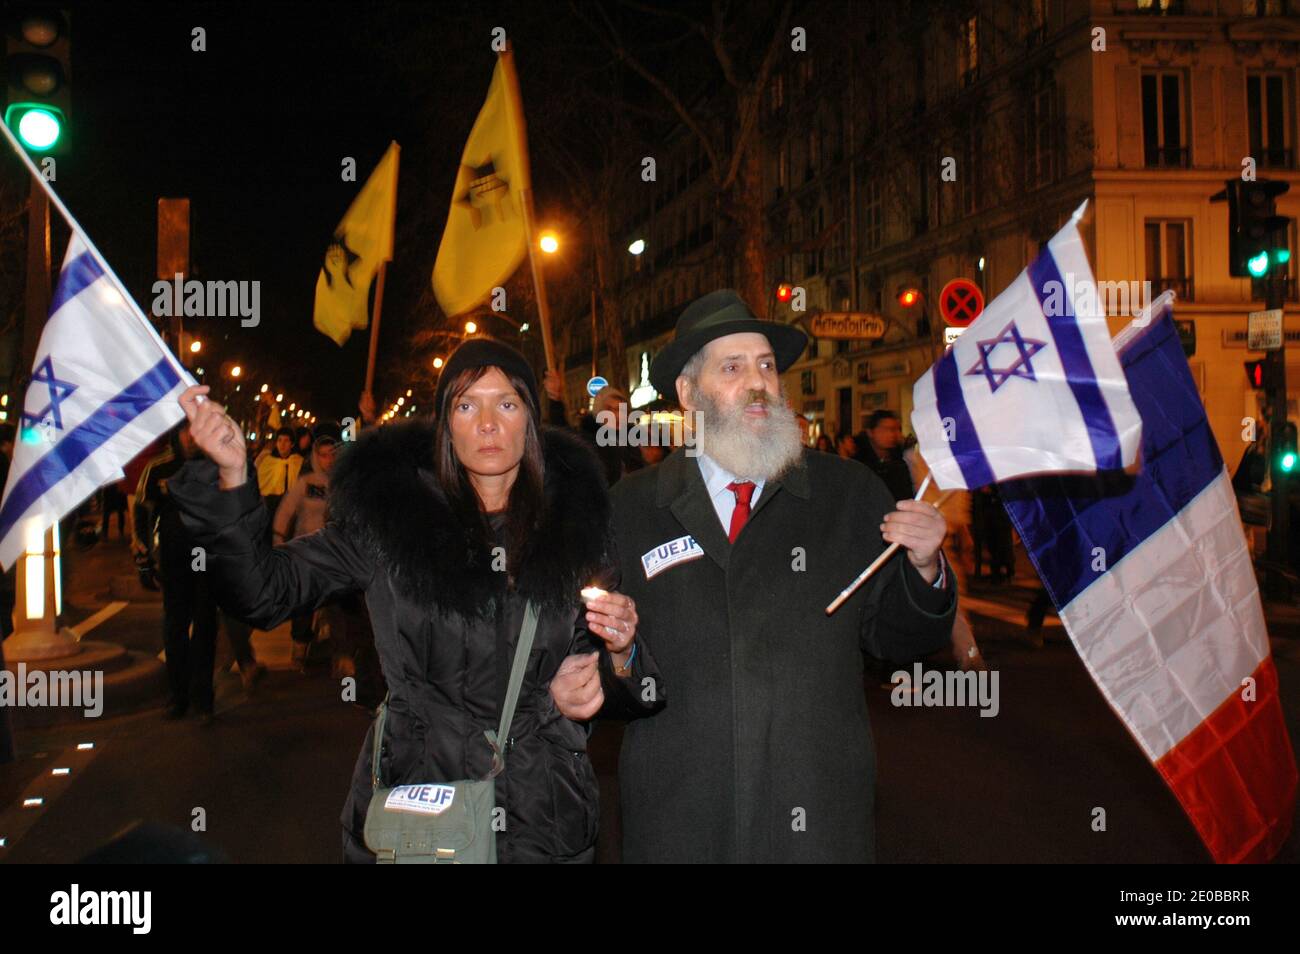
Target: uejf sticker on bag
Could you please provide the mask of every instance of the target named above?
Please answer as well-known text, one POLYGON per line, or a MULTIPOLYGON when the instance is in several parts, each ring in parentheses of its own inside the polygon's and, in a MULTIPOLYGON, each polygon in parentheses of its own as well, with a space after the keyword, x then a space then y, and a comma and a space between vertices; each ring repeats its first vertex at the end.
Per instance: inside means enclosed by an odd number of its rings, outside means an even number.
POLYGON ((691 535, 687 535, 663 544, 644 554, 641 559, 647 580, 652 578, 659 573, 679 563, 696 559, 704 556, 704 551, 691 535))
POLYGON ((433 784, 412 784, 393 787, 386 799, 384 807, 386 811, 399 811, 438 815, 451 806, 455 792, 454 786, 433 784))

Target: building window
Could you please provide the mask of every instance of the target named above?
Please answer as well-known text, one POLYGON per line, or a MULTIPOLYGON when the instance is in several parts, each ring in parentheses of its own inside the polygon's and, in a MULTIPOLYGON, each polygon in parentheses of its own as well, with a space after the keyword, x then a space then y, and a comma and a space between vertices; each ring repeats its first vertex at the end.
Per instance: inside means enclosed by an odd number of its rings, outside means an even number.
POLYGON ((1137 12, 1142 14, 1165 15, 1179 15, 1183 13, 1183 0, 1137 0, 1137 12))
POLYGON ((1027 113, 1026 144, 1026 182, 1031 188, 1043 186, 1055 181, 1060 174, 1059 163, 1060 124, 1056 85, 1049 77, 1040 81, 1031 96, 1027 113))
POLYGON ((1179 219, 1175 220, 1146 220, 1145 227, 1146 278, 1151 284, 1151 293, 1153 297, 1168 289, 1173 289, 1178 298, 1185 301, 1194 301, 1194 286, 1191 271, 1191 220, 1179 219))
POLYGON ((1252 17, 1260 17, 1283 16, 1286 12, 1286 5, 1285 0, 1243 0, 1243 16, 1252 17))
POLYGON ((1186 167, 1188 162, 1186 110, 1183 73, 1175 71, 1148 71, 1143 73, 1141 80, 1145 164, 1149 167, 1186 167))
POLYGON ((979 47, 978 14, 972 14, 963 21, 960 33, 960 41, 961 45, 959 61, 961 70, 960 79, 964 85, 969 85, 977 78, 979 66, 979 47))
POLYGON ((980 159, 982 152, 976 130, 973 125, 967 130, 964 140, 963 167, 957 172, 962 189, 962 209, 964 214, 971 215, 978 211, 981 184, 980 159))
POLYGON ((880 185, 878 180, 873 179, 866 182, 863 189, 864 199, 863 221, 864 225, 864 250, 868 252, 874 251, 881 247, 883 239, 883 227, 881 193, 880 185))
POLYGON ((1281 72, 1250 73, 1247 78, 1247 104, 1251 155, 1260 167, 1289 168, 1293 166, 1290 137, 1291 123, 1286 76, 1281 72))

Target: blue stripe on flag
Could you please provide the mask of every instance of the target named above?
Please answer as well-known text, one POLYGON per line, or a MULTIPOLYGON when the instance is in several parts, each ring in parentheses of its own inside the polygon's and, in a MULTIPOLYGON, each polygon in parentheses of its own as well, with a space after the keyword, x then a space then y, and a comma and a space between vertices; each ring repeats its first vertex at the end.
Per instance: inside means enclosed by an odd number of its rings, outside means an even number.
POLYGON ((1068 382, 1078 405, 1091 442, 1098 470, 1121 470, 1123 466, 1119 437, 1108 407, 1101 393, 1071 304, 1070 295, 1049 248, 1044 250, 1029 266, 1028 273, 1056 346, 1068 382), (1046 285, 1053 282, 1060 288, 1064 314, 1050 315, 1044 302, 1046 285))
POLYGON ((1101 547, 1105 568, 1111 568, 1169 521, 1223 472, 1223 461, 1198 394, 1172 318, 1172 309, 1166 307, 1120 356, 1131 394, 1142 420, 1141 471, 1134 477, 1115 472, 1092 476, 1044 476, 1004 482, 998 486, 1009 513, 1057 608, 1064 607, 1106 571, 1093 548, 1101 547))
POLYGON ((110 438, 130 422, 153 406, 173 389, 180 379, 172 363, 165 356, 152 368, 103 405, 60 439, 49 452, 24 473, 16 483, 0 508, 0 539, 8 535, 19 520, 38 499, 71 473, 110 438))
POLYGON ((87 250, 65 266, 61 273, 51 304, 49 312, 51 316, 57 313, 62 306, 75 297, 83 290, 105 274, 99 263, 87 250))
POLYGON ((966 405, 953 351, 950 347, 935 366, 933 371, 936 403, 941 425, 950 418, 954 423, 951 451, 962 472, 967 487, 971 489, 993 483, 995 479, 966 405))

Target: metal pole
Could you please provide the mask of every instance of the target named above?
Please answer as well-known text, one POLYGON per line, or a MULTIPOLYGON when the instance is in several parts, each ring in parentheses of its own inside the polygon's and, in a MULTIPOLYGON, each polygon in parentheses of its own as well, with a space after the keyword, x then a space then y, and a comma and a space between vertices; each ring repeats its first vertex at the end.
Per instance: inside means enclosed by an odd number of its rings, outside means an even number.
MULTIPOLYGON (((1282 344, 1278 350, 1267 352, 1266 359, 1268 371, 1269 431, 1271 494, 1271 520, 1267 538, 1267 556, 1271 568, 1266 577, 1266 586, 1272 599, 1281 599, 1287 597, 1285 576, 1281 571, 1289 568, 1289 475, 1282 470, 1279 450, 1287 421, 1287 394, 1285 348, 1285 322, 1283 322, 1282 344)), ((1267 280, 1267 309, 1282 309, 1284 305, 1284 277, 1273 267, 1267 280)))

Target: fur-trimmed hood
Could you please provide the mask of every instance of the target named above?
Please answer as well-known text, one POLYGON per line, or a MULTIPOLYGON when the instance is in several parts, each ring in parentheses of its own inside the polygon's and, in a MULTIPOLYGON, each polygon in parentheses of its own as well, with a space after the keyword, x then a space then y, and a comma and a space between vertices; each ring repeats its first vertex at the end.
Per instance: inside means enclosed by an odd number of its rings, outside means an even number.
MULTIPOLYGON (((493 570, 491 554, 475 547, 436 481, 433 458, 436 430, 433 422, 420 419, 367 429, 359 440, 343 449, 330 474, 330 516, 392 581, 397 594, 425 609, 451 611, 471 620, 491 617, 504 590, 506 573, 493 570)), ((564 430, 543 427, 541 433, 544 461, 544 513, 516 580, 516 590, 542 608, 557 610, 577 606, 580 590, 615 564, 610 535, 610 504, 598 461, 592 449, 580 438, 564 430)))

